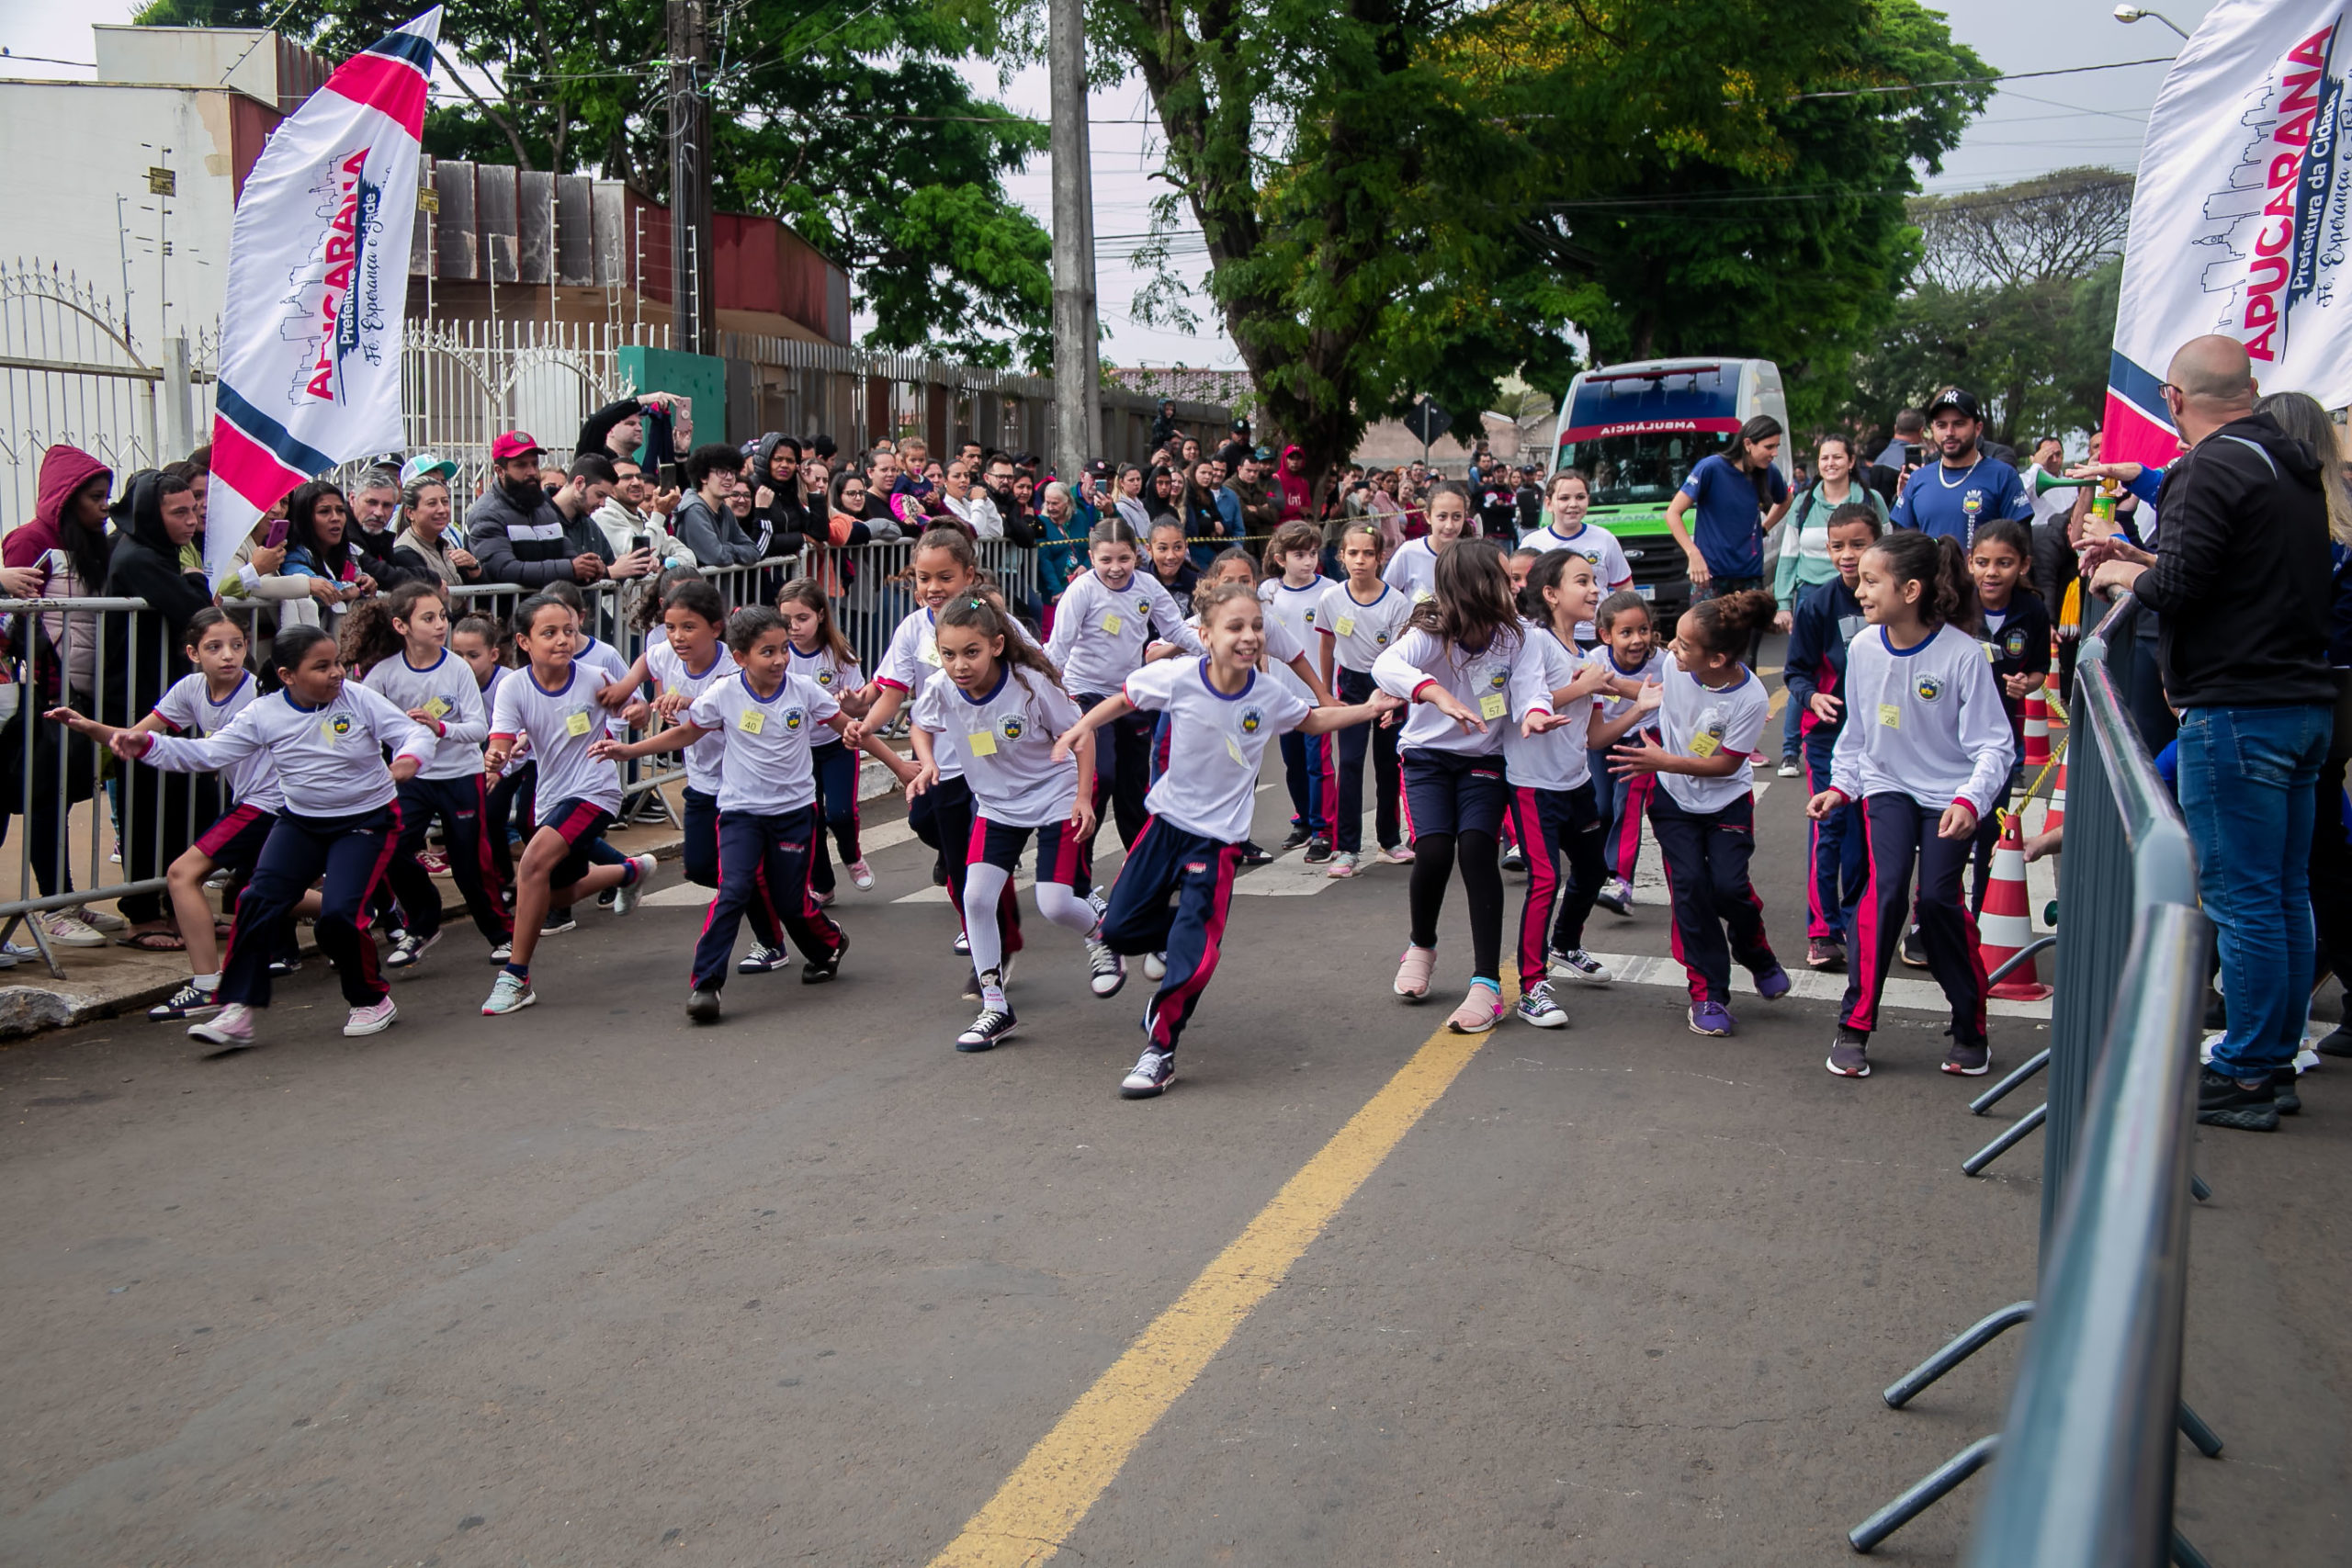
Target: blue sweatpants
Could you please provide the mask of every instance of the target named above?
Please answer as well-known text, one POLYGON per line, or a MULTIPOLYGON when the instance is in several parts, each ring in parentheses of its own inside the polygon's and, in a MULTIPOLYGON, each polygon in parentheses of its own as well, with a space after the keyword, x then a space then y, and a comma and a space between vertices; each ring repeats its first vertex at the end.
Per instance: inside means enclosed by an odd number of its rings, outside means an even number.
POLYGON ((1145 1013, 1144 1027, 1154 1048, 1172 1052, 1218 963, 1241 852, 1238 846, 1192 834, 1153 817, 1128 850, 1111 891, 1101 940, 1123 955, 1164 952, 1167 971, 1145 1013))

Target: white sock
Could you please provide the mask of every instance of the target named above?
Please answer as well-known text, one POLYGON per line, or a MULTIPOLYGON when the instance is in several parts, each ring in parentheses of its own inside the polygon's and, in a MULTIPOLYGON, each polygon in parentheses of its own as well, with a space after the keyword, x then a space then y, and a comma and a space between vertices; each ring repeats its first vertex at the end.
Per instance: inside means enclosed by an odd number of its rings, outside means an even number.
POLYGON ((221 982, 221 974, 218 971, 207 974, 197 974, 192 976, 192 983, 199 988, 207 990, 217 990, 221 982))
POLYGON ((969 956, 976 972, 984 975, 1001 966, 1001 942, 996 912, 1009 876, 1001 869, 975 860, 967 866, 963 903, 969 956))
POLYGON ((1099 922, 1093 908, 1065 884, 1039 880, 1032 887, 1040 915, 1053 923, 1091 936, 1099 922))

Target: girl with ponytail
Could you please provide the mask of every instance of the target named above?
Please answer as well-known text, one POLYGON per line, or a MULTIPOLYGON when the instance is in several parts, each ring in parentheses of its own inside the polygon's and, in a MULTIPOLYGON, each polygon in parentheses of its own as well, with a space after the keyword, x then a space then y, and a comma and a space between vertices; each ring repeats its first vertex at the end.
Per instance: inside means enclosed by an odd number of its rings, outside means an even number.
POLYGON ((1867 885, 1856 914, 1855 952, 1827 1070, 1845 1077, 1869 1076, 1867 1047, 1888 967, 1905 928, 1915 862, 1920 877, 1916 916, 1930 969, 1952 1005, 1951 1045, 1942 1069, 1958 1076, 1981 1076, 1990 1069, 1984 1003, 1987 983, 1974 927, 1961 904, 1961 883, 1980 820, 2007 795, 2017 751, 1992 669, 1967 626, 1975 613, 1970 576, 1956 540, 1900 529, 1883 537, 1862 556, 1856 595, 1869 626, 1848 647, 1843 728, 1834 749, 1829 786, 1811 798, 1807 815, 1819 822, 1850 804, 1860 806, 1868 858, 1867 885))

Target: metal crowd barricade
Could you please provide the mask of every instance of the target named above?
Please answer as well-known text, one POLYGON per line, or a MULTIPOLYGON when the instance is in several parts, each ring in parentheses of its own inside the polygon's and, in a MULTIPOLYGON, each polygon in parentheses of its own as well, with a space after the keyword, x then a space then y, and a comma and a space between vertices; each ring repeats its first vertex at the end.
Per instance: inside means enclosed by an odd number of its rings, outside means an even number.
POLYGON ((39 915, 138 895, 163 893, 167 864, 211 822, 218 785, 119 763, 106 748, 41 716, 50 705, 70 705, 85 716, 128 726, 145 713, 102 712, 118 627, 123 660, 152 674, 152 681, 126 680, 125 692, 159 697, 169 685, 175 651, 157 634, 159 620, 141 598, 0 599, 9 656, 7 692, 15 700, 4 765, 14 772, 0 813, 18 865, 16 897, 0 901, 0 939, 12 942, 25 931, 53 979, 66 977, 57 946, 39 915), (73 649, 86 642, 93 654, 86 675, 74 677, 73 649), (85 798, 74 800, 76 774, 89 781, 85 798), (86 856, 76 856, 75 835, 86 834, 86 856))
POLYGON ((2059 880, 2064 927, 2053 1005, 2038 1294, 1985 1317, 1884 1393, 1898 1408, 2012 1325, 2034 1322, 2002 1432, 1973 1443, 1849 1533, 1849 1543, 1865 1553, 2000 1452, 1968 1560, 1976 1568, 2071 1568, 2086 1562, 2203 1563, 2171 1524, 2177 1430, 2212 1458, 2222 1444, 2179 1398, 2202 987, 2213 933, 2197 905, 2195 857, 2183 821, 2129 715, 2115 665, 2130 663, 2134 603, 2125 595, 2086 639, 2077 667, 2069 811, 2059 880))

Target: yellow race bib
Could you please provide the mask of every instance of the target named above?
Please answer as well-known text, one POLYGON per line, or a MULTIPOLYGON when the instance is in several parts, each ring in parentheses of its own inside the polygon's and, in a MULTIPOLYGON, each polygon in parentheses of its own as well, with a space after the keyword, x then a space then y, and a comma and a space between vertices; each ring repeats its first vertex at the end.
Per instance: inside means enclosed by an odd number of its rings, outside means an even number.
POLYGON ((998 750, 997 739, 992 730, 970 733, 967 738, 967 747, 971 755, 983 757, 995 755, 998 750))
POLYGON ((1479 709, 1481 717, 1489 721, 1502 718, 1508 712, 1508 702, 1505 696, 1498 694, 1487 694, 1480 699, 1479 709))
POLYGON ((1878 707, 1879 723, 1883 727, 1899 729, 1901 723, 1901 711, 1898 705, 1883 703, 1878 707))
POLYGON ((576 738, 587 735, 592 728, 592 721, 588 712, 582 710, 570 713, 566 718, 566 729, 569 736, 576 738))
POLYGON ((452 705, 445 698, 435 695, 423 705, 423 710, 437 721, 452 710, 452 705))
POLYGON ((1119 635, 1123 628, 1123 617, 1115 612, 1105 616, 1102 626, 1105 633, 1114 636, 1119 635))
POLYGON ((1702 732, 1692 737, 1689 749, 1693 756, 1702 759, 1712 758, 1719 750, 1721 742, 1717 737, 1702 732))
POLYGON ((1352 635, 1355 624, 1353 618, 1343 615, 1336 622, 1337 634, 1343 637, 1352 635))
POLYGON ((1427 588, 1417 588, 1413 594, 1413 602, 1417 604, 1430 602, 1434 597, 1433 592, 1427 588))
POLYGON ((739 728, 747 734, 757 735, 763 733, 764 727, 764 713, 756 709, 745 709, 739 716, 739 728))

